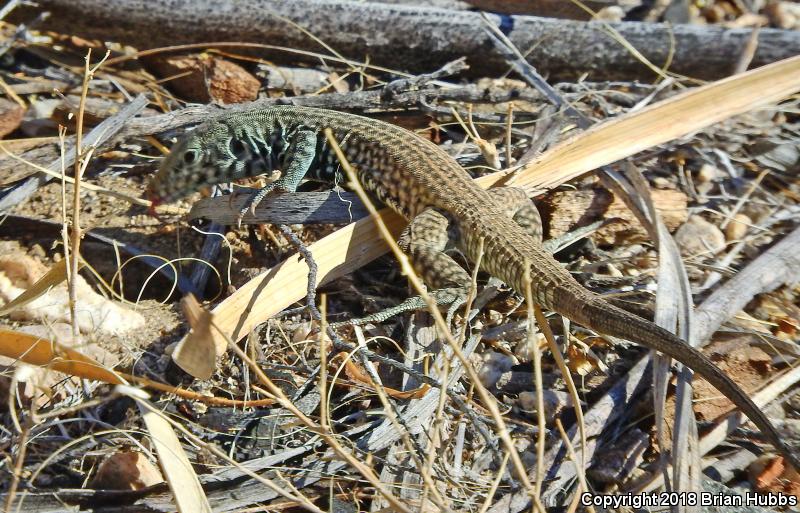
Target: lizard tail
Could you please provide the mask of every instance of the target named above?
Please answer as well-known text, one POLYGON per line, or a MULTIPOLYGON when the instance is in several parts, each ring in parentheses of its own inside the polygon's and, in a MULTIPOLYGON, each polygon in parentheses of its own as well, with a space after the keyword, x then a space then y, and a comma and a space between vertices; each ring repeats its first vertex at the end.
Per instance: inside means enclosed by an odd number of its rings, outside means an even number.
POLYGON ((579 315, 571 316, 574 320, 600 333, 625 339, 660 352, 692 369, 728 398, 750 419, 782 454, 796 470, 800 471, 800 460, 783 441, 781 435, 762 411, 742 389, 703 354, 672 333, 653 323, 615 306, 597 297, 593 297, 581 305, 579 315))

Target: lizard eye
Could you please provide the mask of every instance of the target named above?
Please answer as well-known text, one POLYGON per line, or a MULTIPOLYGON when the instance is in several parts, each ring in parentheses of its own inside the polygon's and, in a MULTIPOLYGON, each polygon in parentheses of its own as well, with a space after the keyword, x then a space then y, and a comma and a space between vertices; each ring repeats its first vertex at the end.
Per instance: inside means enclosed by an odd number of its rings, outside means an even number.
POLYGON ((236 138, 232 138, 229 144, 229 148, 230 152, 235 158, 240 159, 247 154, 247 148, 245 144, 241 140, 236 138))
POLYGON ((183 156, 183 162, 186 164, 193 164, 197 159, 198 154, 197 151, 193 150, 188 150, 190 151, 185 152, 183 156))

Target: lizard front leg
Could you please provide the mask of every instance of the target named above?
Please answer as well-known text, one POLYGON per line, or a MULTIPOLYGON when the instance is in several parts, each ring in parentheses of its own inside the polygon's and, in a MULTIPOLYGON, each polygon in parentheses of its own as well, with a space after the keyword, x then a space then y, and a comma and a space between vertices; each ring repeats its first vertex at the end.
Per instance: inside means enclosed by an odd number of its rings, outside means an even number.
POLYGON ((285 160, 288 164, 282 173, 279 179, 267 185, 251 195, 237 217, 237 225, 240 226, 243 216, 249 212, 254 213, 256 207, 265 197, 275 191, 290 192, 295 192, 298 186, 309 170, 315 158, 318 133, 311 130, 296 130, 293 135, 285 156, 285 160))

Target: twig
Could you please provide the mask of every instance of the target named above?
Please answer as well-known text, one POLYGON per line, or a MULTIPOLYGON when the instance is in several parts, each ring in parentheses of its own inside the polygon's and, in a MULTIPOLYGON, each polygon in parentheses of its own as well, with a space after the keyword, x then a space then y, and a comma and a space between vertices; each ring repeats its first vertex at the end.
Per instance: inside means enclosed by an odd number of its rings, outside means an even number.
POLYGON ((413 77, 405 78, 393 81, 385 85, 382 90, 380 96, 381 100, 385 102, 388 101, 400 92, 414 88, 419 88, 435 80, 448 76, 454 75, 469 68, 465 56, 446 64, 434 72, 421 74, 413 77))
MULTIPOLYGON (((703 436, 699 441, 698 451, 700 455, 705 455, 724 441, 729 434, 733 432, 748 419, 740 412, 736 411, 729 414, 718 422, 714 428, 703 436)), ((800 366, 796 366, 762 389, 752 395, 752 399, 758 406, 763 408, 771 401, 800 381, 800 366)), ((663 475, 659 474, 638 491, 642 492, 652 490, 663 485, 663 475)))
MULTIPOLYGON (((11 513, 15 510, 12 509, 13 505, 23 468, 23 465, 26 453, 28 437, 32 426, 33 426, 30 414, 21 427, 21 431, 16 438, 17 454, 12 472, 12 477, 6 497, 4 508, 4 513, 11 513)), ((13 391, 9 391, 9 395, 13 397, 13 391)), ((16 380, 12 383, 16 386, 16 380)), ((18 387, 14 386, 13 390, 18 387)))
POLYGON ((173 427, 179 431, 189 440, 194 444, 205 449, 219 458, 235 466, 245 474, 268 487, 277 494, 294 502, 308 510, 314 513, 324 513, 302 495, 294 496, 289 493, 282 487, 235 461, 213 444, 206 443, 192 433, 179 423, 173 420, 158 409, 153 406, 150 402, 143 399, 134 391, 128 395, 132 398, 141 406, 147 410, 161 417, 173 427))
MULTIPOLYGON (((556 417, 555 423, 565 445, 568 454, 573 463, 576 467, 576 473, 580 484, 581 492, 590 492, 590 488, 588 486, 583 469, 583 462, 579 460, 571 444, 568 436, 564 429, 560 419, 556 417)), ((594 513, 594 507, 590 505, 586 508, 590 513, 594 513)))
POLYGON ((485 31, 496 48, 520 75, 528 81, 532 86, 545 95, 546 99, 558 108, 563 108, 565 113, 575 120, 581 128, 587 128, 592 124, 559 94, 549 84, 525 58, 507 37, 495 24, 491 22, 485 13, 480 13, 485 26, 485 31))
POLYGON ((23 2, 22 0, 11 0, 4 5, 0 11, 0 20, 4 20, 9 13, 23 2))
POLYGON ((295 406, 279 387, 275 385, 259 366, 240 349, 227 334, 212 322, 213 327, 227 340, 229 346, 243 361, 247 363, 258 378, 267 388, 263 393, 274 398, 277 403, 290 412, 305 426, 319 435, 337 455, 346 461, 374 486, 378 492, 382 494, 393 507, 403 513, 412 513, 409 509, 396 498, 381 482, 370 467, 358 459, 349 451, 344 449, 332 433, 323 429, 295 406))
MULTIPOLYGON (((80 224, 80 184, 83 173, 90 161, 94 148, 90 148, 84 156, 83 151, 83 128, 85 107, 89 86, 95 72, 102 64, 105 59, 111 54, 107 51, 105 57, 94 67, 90 67, 91 49, 89 49, 85 58, 84 75, 77 118, 74 170, 74 178, 71 234, 70 238, 71 246, 71 257, 67 281, 69 296, 69 306, 72 325, 72 333, 75 344, 79 335, 79 329, 76 315, 77 301, 77 281, 80 252, 81 229, 80 224)), ((65 160, 62 155, 62 165, 65 160)))
POLYGON ((477 513, 485 513, 488 509, 505 472, 509 456, 508 453, 506 453, 490 486, 485 499, 477 513))
POLYGON ((779 242, 770 248, 712 293, 694 312, 693 338, 705 342, 724 322, 742 309, 755 295, 773 290, 783 284, 795 280, 800 274, 800 227, 797 227, 779 242))
POLYGON ((526 339, 526 343, 532 348, 533 354, 534 384, 536 392, 537 424, 538 430, 536 444, 536 457, 535 486, 536 496, 540 498, 544 474, 545 462, 544 458, 546 438, 546 429, 545 410, 543 393, 544 387, 542 378, 541 353, 536 335, 536 326, 534 322, 535 310, 538 306, 533 299, 530 271, 531 267, 531 262, 526 261, 524 278, 525 288, 525 298, 529 322, 526 339))
MULTIPOLYGON (((29 29, 39 25, 49 17, 49 13, 43 12, 38 14, 36 18, 27 24, 21 23, 17 26, 13 35, 5 40, 0 45, 0 56, 4 55, 13 45, 18 40, 23 38, 29 29)), ((10 11, 3 12, 3 17, 5 17, 10 11)))
MULTIPOLYGON (((547 321, 539 305, 534 304, 533 312, 537 323, 547 342, 551 353, 561 373, 573 402, 579 436, 581 451, 581 456, 580 461, 574 460, 577 466, 576 472, 585 478, 585 469, 586 465, 585 454, 587 443, 587 437, 584 416, 581 406, 580 396, 569 369, 547 321)), ((533 344, 538 344, 535 340, 533 344)))
MULTIPOLYGON (((198 259, 203 262, 214 262, 219 255, 222 243, 225 239, 225 226, 215 222, 211 222, 205 230, 196 230, 205 235, 205 239, 198 259)), ((195 291, 201 291, 205 289, 210 273, 210 267, 199 262, 192 267, 192 272, 189 279, 195 291)), ((228 266, 227 284, 231 285, 230 276, 230 266, 228 266)))

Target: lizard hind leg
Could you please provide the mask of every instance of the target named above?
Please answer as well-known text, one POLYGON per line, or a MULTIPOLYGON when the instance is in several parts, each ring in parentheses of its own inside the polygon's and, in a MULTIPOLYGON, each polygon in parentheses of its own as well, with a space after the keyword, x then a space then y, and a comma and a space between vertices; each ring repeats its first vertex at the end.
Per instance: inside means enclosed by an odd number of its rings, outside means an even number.
MULTIPOLYGON (((398 243, 401 249, 408 255, 414 269, 427 285, 433 289, 428 293, 438 306, 448 305, 447 320, 449 324, 456 310, 465 303, 472 279, 468 272, 444 251, 458 240, 458 234, 456 228, 446 214, 434 208, 428 208, 416 216, 409 224, 400 237, 398 243)), ((528 233, 537 240, 541 239, 542 231, 541 219, 538 211, 522 189, 510 187, 500 187, 489 191, 494 201, 501 205, 504 212, 516 222, 528 233)), ((414 296, 393 307, 357 319, 331 324, 332 327, 380 322, 400 314, 425 308, 426 303, 421 296, 414 296)))
MULTIPOLYGON (((438 209, 428 208, 416 216, 409 224, 400 237, 398 244, 408 256, 416 272, 431 290, 429 294, 437 306, 449 305, 448 317, 465 302, 471 278, 467 271, 444 251, 451 245, 453 234, 453 227, 449 218, 438 209)), ((414 296, 391 308, 360 318, 333 324, 332 327, 347 325, 359 325, 371 322, 380 322, 400 314, 425 308, 427 303, 419 296, 414 296)))
POLYGON ((541 216, 538 210, 523 189, 515 187, 499 187, 488 190, 488 192, 496 204, 500 206, 503 211, 537 241, 541 241, 543 232, 541 216))

